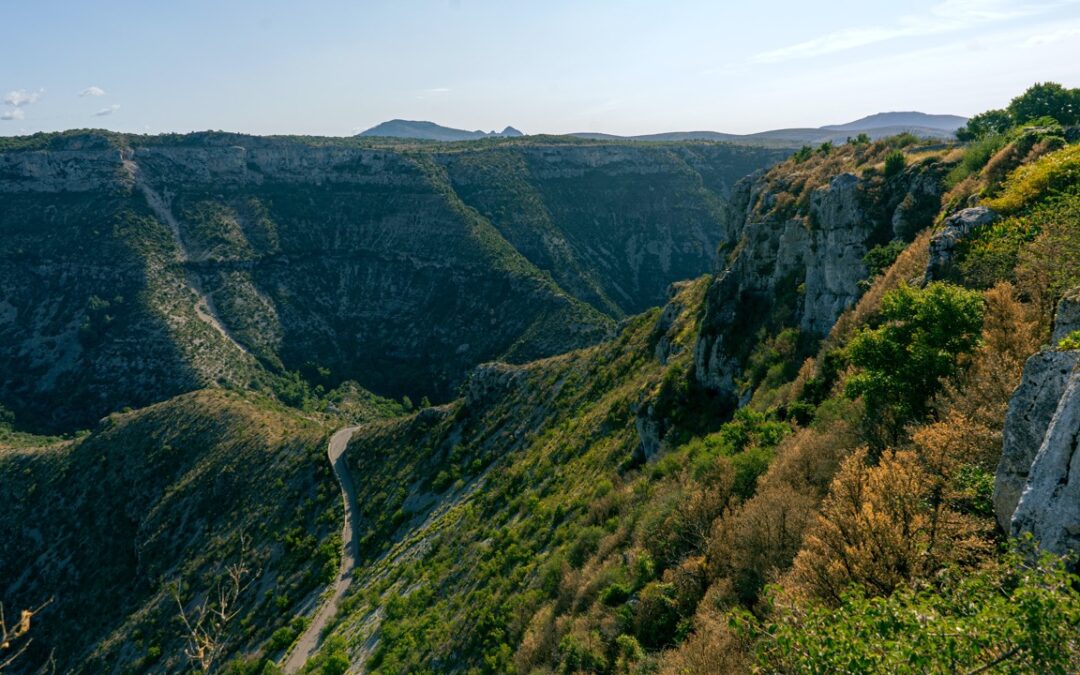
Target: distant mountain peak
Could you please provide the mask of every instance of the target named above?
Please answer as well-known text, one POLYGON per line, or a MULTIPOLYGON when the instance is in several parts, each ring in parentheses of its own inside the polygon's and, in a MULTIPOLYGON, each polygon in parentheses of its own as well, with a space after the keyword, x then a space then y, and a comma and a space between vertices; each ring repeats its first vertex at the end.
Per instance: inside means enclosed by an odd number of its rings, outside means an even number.
POLYGON ((961 127, 967 122, 967 118, 955 115, 939 114, 931 114, 915 111, 894 111, 873 114, 845 124, 823 126, 822 129, 841 131, 861 131, 872 129, 894 127, 908 127, 924 129, 935 129, 948 132, 952 132, 961 127))
POLYGON ((450 141, 473 140, 490 137, 519 137, 525 134, 509 125, 501 132, 492 131, 486 132, 479 130, 472 131, 447 127, 428 121, 394 119, 377 125, 358 134, 360 136, 372 136, 442 141, 450 141))

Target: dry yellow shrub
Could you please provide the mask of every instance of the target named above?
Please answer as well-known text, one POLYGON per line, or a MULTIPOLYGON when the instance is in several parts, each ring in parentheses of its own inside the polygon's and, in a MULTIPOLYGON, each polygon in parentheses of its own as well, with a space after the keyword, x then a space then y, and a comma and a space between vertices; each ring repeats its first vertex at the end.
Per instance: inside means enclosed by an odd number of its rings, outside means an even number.
POLYGON ((553 661, 557 643, 554 610, 553 603, 548 603, 539 609, 533 616, 525 631, 514 657, 514 664, 518 672, 526 673, 531 672, 539 665, 553 661))
POLYGON ((938 481, 924 467, 915 453, 886 451, 876 466, 867 466, 867 449, 860 449, 843 463, 821 508, 821 512, 792 568, 791 580, 799 591, 835 602, 850 583, 862 583, 871 593, 887 595, 899 585, 935 573, 945 562, 967 558, 978 546, 978 540, 970 537, 971 525, 965 517, 947 511, 940 501, 932 498, 938 481))
POLYGON ((724 674, 750 673, 750 660, 748 646, 730 632, 726 615, 709 607, 710 603, 707 597, 694 619, 694 632, 676 649, 665 651, 659 659, 658 669, 661 674, 668 675, 724 674))
POLYGON ((763 585, 776 580, 789 568, 800 547, 806 528, 813 520, 818 500, 814 495, 799 491, 786 483, 780 482, 765 487, 746 503, 729 511, 717 522, 709 552, 710 576, 728 581, 717 586, 719 597, 727 604, 753 601, 763 585))
MULTIPOLYGON (((840 418, 816 423, 813 427, 802 428, 784 440, 778 447, 773 461, 759 483, 759 493, 770 487, 786 483, 798 491, 813 495, 818 499, 824 496, 842 459, 852 452, 860 444, 860 435, 851 422, 840 418)), ((851 406, 860 405, 852 401, 851 406)))

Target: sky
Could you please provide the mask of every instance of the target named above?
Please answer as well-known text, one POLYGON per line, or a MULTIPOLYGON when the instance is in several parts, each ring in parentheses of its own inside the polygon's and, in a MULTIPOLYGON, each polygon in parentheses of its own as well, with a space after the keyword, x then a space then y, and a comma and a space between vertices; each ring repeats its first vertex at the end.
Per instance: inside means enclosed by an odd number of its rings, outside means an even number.
POLYGON ((1080 0, 968 0, 860 1, 593 0, 305 0, 126 0, 0 0, 4 48, 0 63, 0 136, 76 128, 103 128, 140 134, 214 129, 259 134, 308 134, 346 136, 393 118, 429 120, 451 127, 491 130, 511 125, 528 133, 606 132, 626 135, 668 131, 709 130, 737 133, 842 123, 876 112, 902 110, 969 115, 1002 106, 1037 80, 1080 86, 1080 0))

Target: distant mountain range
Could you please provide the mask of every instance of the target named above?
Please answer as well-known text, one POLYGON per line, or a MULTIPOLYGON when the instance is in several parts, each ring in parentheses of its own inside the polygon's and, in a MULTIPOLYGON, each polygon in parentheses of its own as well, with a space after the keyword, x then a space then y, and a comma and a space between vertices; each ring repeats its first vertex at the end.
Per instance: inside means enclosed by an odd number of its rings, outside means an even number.
MULTIPOLYGON (((569 135, 581 138, 603 140, 669 141, 702 140, 722 141, 752 145, 796 145, 830 142, 844 142, 850 136, 865 133, 874 139, 906 132, 922 137, 948 139, 967 122, 967 118, 954 115, 938 115, 912 111, 877 113, 845 124, 829 125, 817 128, 788 128, 741 135, 711 131, 670 132, 631 136, 622 136, 597 132, 577 132, 569 135)), ((514 137, 524 135, 518 130, 509 126, 501 132, 470 131, 450 128, 426 121, 390 120, 358 134, 360 135, 446 141, 472 140, 490 137, 514 137)))
POLYGON ((865 133, 873 139, 909 132, 921 137, 946 139, 954 137, 955 131, 966 123, 967 118, 953 115, 935 115, 912 111, 878 113, 845 124, 829 125, 817 128, 793 128, 773 130, 742 135, 707 131, 672 132, 632 136, 617 136, 608 134, 589 132, 570 134, 578 137, 593 139, 620 139, 646 141, 712 140, 757 145, 796 145, 829 142, 844 142, 850 136, 865 133))
POLYGON ((508 125, 502 132, 486 132, 479 130, 471 131, 446 127, 427 121, 415 121, 395 119, 380 124, 358 134, 358 136, 372 136, 444 141, 450 141, 473 140, 490 137, 519 137, 525 135, 520 131, 508 125))

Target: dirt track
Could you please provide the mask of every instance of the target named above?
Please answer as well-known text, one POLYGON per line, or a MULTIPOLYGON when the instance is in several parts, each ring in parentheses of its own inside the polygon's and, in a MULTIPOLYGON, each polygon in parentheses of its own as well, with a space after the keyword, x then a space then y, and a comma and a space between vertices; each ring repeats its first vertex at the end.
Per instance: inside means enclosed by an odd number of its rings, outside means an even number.
POLYGON ((345 460, 344 451, 352 434, 358 427, 349 427, 337 431, 330 439, 327 453, 334 473, 341 487, 344 507, 344 523, 342 535, 343 547, 341 566, 333 587, 333 594, 318 610, 311 623, 295 644, 285 661, 283 666, 286 673, 296 673, 315 652, 321 643, 321 633, 336 612, 341 599, 350 585, 358 557, 358 544, 353 526, 356 510, 356 493, 345 460))

